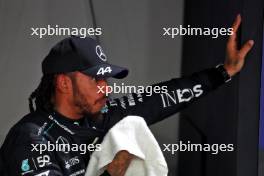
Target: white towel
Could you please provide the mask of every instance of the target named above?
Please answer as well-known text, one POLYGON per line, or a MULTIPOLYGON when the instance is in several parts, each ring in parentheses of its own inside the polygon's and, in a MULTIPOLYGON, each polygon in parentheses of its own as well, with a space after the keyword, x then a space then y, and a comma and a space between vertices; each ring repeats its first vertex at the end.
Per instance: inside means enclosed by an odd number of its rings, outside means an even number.
POLYGON ((91 156, 85 176, 98 176, 102 174, 105 170, 107 166, 114 158, 117 153, 122 150, 125 150, 134 155, 134 157, 131 162, 126 172, 125 176, 167 176, 168 172, 168 167, 162 152, 156 140, 151 132, 148 127, 145 121, 142 117, 134 116, 127 116, 110 129, 104 138, 103 142, 101 144, 101 151, 95 151, 91 156))

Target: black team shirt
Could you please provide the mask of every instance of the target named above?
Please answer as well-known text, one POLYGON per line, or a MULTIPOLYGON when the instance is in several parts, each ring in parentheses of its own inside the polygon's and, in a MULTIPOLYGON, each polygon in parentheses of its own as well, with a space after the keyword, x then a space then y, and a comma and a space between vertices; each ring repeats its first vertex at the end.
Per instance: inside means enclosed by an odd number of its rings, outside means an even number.
POLYGON ((190 76, 171 80, 153 85, 161 87, 166 85, 167 89, 167 93, 162 93, 158 94, 154 93, 150 96, 145 93, 133 93, 118 99, 109 99, 100 116, 96 121, 88 116, 77 121, 71 120, 56 112, 49 113, 38 110, 25 116, 15 125, 11 128, 1 148, 0 153, 1 158, 0 163, 0 175, 16 176, 20 175, 25 176, 58 176, 78 176, 84 175, 91 153, 96 150, 100 150, 100 143, 107 131, 119 121, 128 115, 135 115, 143 117, 148 125, 156 123, 178 112, 224 83, 224 77, 217 69, 211 68, 196 73, 190 76), (40 147, 51 145, 50 144, 56 145, 63 144, 67 147, 59 151, 51 147, 40 153, 40 147))

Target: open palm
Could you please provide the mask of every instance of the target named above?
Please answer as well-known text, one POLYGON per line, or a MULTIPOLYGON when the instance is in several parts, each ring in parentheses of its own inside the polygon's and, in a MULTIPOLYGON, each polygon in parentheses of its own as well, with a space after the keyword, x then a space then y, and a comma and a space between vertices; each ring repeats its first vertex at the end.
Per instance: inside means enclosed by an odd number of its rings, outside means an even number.
POLYGON ((234 75, 241 70, 244 64, 246 56, 253 46, 254 45, 254 41, 253 40, 249 40, 239 49, 238 50, 237 41, 237 32, 239 27, 241 23, 241 16, 239 15, 238 14, 232 26, 233 30, 233 35, 230 36, 227 43, 226 48, 226 58, 224 64, 224 66, 230 76, 232 76, 234 75))

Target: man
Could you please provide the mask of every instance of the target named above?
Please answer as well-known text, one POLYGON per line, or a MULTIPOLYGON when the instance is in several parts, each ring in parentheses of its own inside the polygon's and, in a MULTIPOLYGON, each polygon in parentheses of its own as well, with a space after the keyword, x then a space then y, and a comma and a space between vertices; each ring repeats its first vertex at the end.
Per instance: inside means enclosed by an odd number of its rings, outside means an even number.
MULTIPOLYGON (((157 84, 154 86, 167 86, 168 93, 148 95, 144 94, 134 93, 119 99, 111 99, 107 100, 105 93, 107 84, 106 79, 110 77, 119 78, 124 78, 128 73, 127 69, 109 64, 106 56, 100 46, 92 38, 81 39, 77 37, 70 37, 63 40, 53 47, 42 63, 42 68, 43 76, 38 87, 30 96, 30 107, 31 113, 22 118, 10 131, 1 149, 1 154, 5 172, 9 175, 36 175, 40 176, 53 175, 69 175, 73 176, 80 175, 84 175, 89 159, 91 153, 95 150, 100 150, 100 143, 103 137, 111 127, 127 115, 137 115, 143 117, 149 125, 160 121, 184 108, 194 101, 205 95, 231 79, 231 77, 240 71, 244 64, 245 57, 253 45, 253 41, 249 40, 240 50, 237 49, 236 38, 237 31, 241 22, 241 17, 238 15, 233 25, 234 34, 229 39, 227 45, 225 65, 220 65, 214 68, 204 70, 187 77, 175 79, 157 84), (47 146, 51 144, 67 144, 71 146, 76 143, 78 147, 83 144, 87 145, 87 152, 82 154, 77 149, 65 150, 50 150, 46 149, 40 153, 40 144, 47 146), (183 90, 188 90, 186 95, 183 90), (104 88, 102 92, 99 88, 104 88), (181 94, 176 94, 178 90, 181 94)), ((120 176, 124 174, 133 156, 125 151, 121 151, 108 166, 104 175, 109 175, 120 176)))

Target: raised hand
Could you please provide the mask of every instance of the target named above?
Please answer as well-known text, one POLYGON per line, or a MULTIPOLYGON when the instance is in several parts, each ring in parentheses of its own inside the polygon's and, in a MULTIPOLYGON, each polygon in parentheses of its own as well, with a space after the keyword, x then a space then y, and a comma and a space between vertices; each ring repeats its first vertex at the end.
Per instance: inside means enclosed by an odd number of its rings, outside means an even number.
POLYGON ((241 70, 244 64, 246 56, 253 46, 254 45, 254 41, 253 40, 249 40, 239 49, 238 50, 237 41, 237 32, 239 27, 241 23, 241 17, 239 13, 236 18, 232 26, 234 34, 229 37, 226 47, 226 58, 224 64, 224 66, 230 76, 233 76, 241 70))

